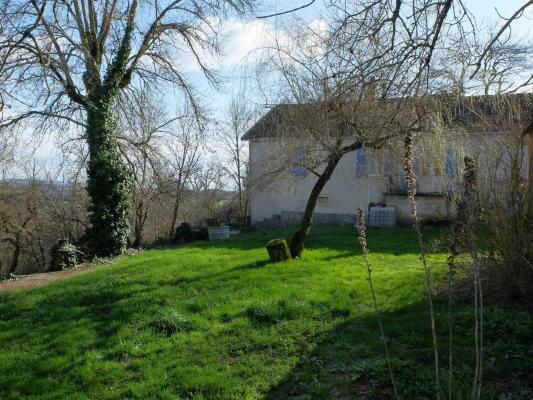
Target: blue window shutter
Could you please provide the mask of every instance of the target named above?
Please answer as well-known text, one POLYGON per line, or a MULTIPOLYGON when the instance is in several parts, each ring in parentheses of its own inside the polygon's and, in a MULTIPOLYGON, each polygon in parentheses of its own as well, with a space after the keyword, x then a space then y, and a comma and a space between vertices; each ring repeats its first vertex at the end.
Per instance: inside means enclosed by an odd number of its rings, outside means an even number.
POLYGON ((445 163, 444 167, 444 171, 446 178, 446 188, 447 192, 452 193, 455 191, 457 179, 458 169, 457 159, 456 154, 452 149, 448 149, 445 163))
POLYGON ((456 177, 458 171, 457 160, 453 151, 454 150, 448 149, 446 158, 444 168, 445 175, 449 178, 453 178, 456 177))
POLYGON ((297 177, 306 177, 308 174, 308 170, 304 167, 299 164, 304 164, 305 158, 305 151, 302 149, 296 149, 293 153, 293 158, 292 156, 293 161, 290 172, 292 176, 297 177))
POLYGON ((365 165, 365 159, 364 148, 360 148, 356 150, 356 175, 359 177, 366 176, 365 165))

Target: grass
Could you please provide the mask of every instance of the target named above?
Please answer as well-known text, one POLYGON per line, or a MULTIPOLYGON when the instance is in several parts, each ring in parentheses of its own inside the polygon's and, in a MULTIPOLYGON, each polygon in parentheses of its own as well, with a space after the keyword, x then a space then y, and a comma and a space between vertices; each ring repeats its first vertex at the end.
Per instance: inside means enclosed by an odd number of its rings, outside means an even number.
MULTIPOLYGON (((268 264, 265 243, 275 236, 288 236, 288 231, 261 231, 242 235, 220 243, 196 243, 186 247, 147 251, 91 273, 33 290, 0 294, 0 399, 388 399, 392 396, 360 251, 353 227, 314 228, 302 260, 268 264)), ((373 276, 400 390, 405 399, 434 398, 430 323, 424 296, 423 272, 418 259, 416 236, 410 229, 369 231, 370 258, 373 268, 373 276)), ((532 397, 533 355, 533 322, 526 313, 489 306, 486 310, 485 384, 482 399, 524 399, 532 397)), ((469 398, 473 368, 473 320, 471 304, 458 303, 455 308, 455 399, 469 398)), ((446 316, 444 299, 436 303, 441 344, 442 366, 447 366, 446 316)), ((444 275, 446 254, 437 248, 428 257, 438 280, 444 275)), ((427 242, 437 239, 442 232, 436 229, 424 231, 427 242)))

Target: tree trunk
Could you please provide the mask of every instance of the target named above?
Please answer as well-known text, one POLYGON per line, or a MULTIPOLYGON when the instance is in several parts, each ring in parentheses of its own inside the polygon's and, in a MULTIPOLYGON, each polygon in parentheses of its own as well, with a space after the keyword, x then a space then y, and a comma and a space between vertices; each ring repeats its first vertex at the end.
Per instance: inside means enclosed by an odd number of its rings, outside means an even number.
POLYGON ((145 213, 144 208, 144 203, 142 199, 137 203, 135 214, 134 238, 133 247, 137 248, 141 246, 142 240, 142 236, 144 224, 144 217, 145 213))
POLYGON ((531 238, 533 235, 533 121, 526 132, 528 142, 528 161, 529 165, 528 178, 528 211, 526 217, 526 228, 529 232, 529 239, 528 241, 529 245, 526 250, 527 251, 526 256, 529 262, 533 262, 533 241, 531 238))
POLYGON ((178 177, 176 185, 176 191, 174 204, 173 211, 169 233, 169 238, 172 239, 175 233, 178 215, 179 209, 181 202, 181 195, 183 187, 182 183, 183 177, 183 163, 182 163, 178 177))
POLYGON ((529 162, 528 184, 529 188, 529 216, 530 220, 529 222, 533 224, 533 121, 528 129, 529 133, 525 134, 528 136, 528 144, 529 162))
POLYGON ((239 217, 245 216, 244 215, 243 209, 242 192, 242 184, 241 173, 240 164, 239 166, 240 161, 238 161, 237 173, 238 189, 239 209, 239 217))
POLYGON ((126 249, 129 231, 129 219, 131 190, 132 184, 131 174, 120 154, 116 137, 116 121, 113 112, 113 106, 117 93, 98 93, 91 95, 91 103, 87 110, 87 139, 89 147, 89 160, 87 170, 88 175, 87 188, 91 203, 89 207, 89 220, 91 225, 87 232, 89 250, 93 255, 103 257, 115 256, 120 254, 126 249))
POLYGON ((22 248, 22 240, 20 235, 17 235, 15 240, 14 243, 14 251, 11 262, 9 268, 9 273, 14 273, 18 267, 22 248))
POLYGON ((238 191, 239 201, 239 217, 241 217, 245 214, 243 213, 242 194, 242 186, 241 171, 240 148, 240 144, 239 140, 240 140, 238 132, 237 131, 235 137, 236 149, 235 147, 236 152, 236 156, 237 178, 238 191))
POLYGON ((335 154, 330 157, 325 169, 316 182, 309 196, 299 228, 292 237, 290 243, 291 258, 299 258, 302 252, 312 224, 312 219, 318 198, 321 192, 331 176, 342 156, 342 154, 335 154))

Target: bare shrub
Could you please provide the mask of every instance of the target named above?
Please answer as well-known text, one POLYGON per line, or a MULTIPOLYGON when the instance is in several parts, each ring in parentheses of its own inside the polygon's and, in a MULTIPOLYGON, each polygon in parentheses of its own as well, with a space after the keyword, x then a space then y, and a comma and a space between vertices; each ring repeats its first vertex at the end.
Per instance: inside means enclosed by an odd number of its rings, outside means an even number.
POLYGON ((528 214, 529 196, 528 185, 525 171, 526 167, 524 145, 522 136, 518 136, 506 144, 498 160, 497 164, 487 177, 488 185, 487 189, 480 194, 483 221, 486 225, 486 237, 488 248, 483 255, 481 262, 483 266, 485 283, 491 298, 506 303, 519 304, 528 308, 533 309, 533 235, 530 228, 531 222, 528 214))

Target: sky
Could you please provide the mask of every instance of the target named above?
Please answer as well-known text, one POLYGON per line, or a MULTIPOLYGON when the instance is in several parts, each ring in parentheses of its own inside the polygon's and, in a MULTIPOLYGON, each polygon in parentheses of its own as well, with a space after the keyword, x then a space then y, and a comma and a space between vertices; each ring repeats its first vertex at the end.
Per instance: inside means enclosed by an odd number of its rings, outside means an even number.
MULTIPOLYGON (((242 77, 252 71, 258 60, 260 54, 256 49, 272 45, 275 37, 282 35, 280 25, 293 18, 299 18, 303 24, 326 24, 322 16, 325 10, 324 0, 316 0, 314 4, 306 8, 288 15, 266 19, 260 19, 252 17, 241 19, 231 17, 217 22, 222 40, 222 56, 214 58, 208 57, 208 65, 219 73, 221 79, 221 85, 217 88, 210 86, 196 63, 192 54, 179 55, 181 66, 189 80, 201 95, 208 107, 211 115, 217 118, 222 118, 232 96, 248 94, 242 77)), ((502 24, 502 19, 498 18, 498 13, 504 17, 510 16, 516 9, 520 7, 524 0, 463 0, 476 19, 486 25, 502 24)), ((290 1, 274 0, 266 0, 261 2, 256 15, 263 15, 281 12, 307 3, 311 0, 294 0, 290 1)), ((515 22, 512 27, 514 36, 533 39, 533 7, 529 8, 521 20, 515 22)), ((36 154, 38 158, 54 163, 54 154, 57 149, 57 143, 44 142, 36 154)), ((177 108, 182 94, 177 92, 164 96, 169 109, 177 108)))
MULTIPOLYGON (((288 15, 266 19, 249 18, 245 20, 230 18, 221 24, 224 39, 222 48, 224 55, 211 64, 220 74, 224 78, 221 88, 215 89, 209 86, 198 69, 191 57, 187 65, 189 77, 209 101, 209 105, 216 115, 222 116, 224 110, 233 95, 238 94, 243 85, 243 76, 252 69, 258 58, 258 52, 253 50, 272 44, 274 36, 282 34, 277 27, 280 22, 287 21, 287 17, 292 18, 301 18, 308 24, 323 22, 321 15, 325 12, 324 0, 317 0, 311 6, 288 15)), ((525 0, 465 0, 465 3, 476 19, 487 26, 492 24, 497 26, 503 22, 498 16, 507 17, 511 15, 523 4, 525 0)), ((291 1, 273 0, 263 1, 256 15, 268 15, 307 4, 310 0, 295 0, 291 1)), ((533 39, 533 7, 530 7, 524 16, 513 24, 512 28, 514 36, 533 39)))

